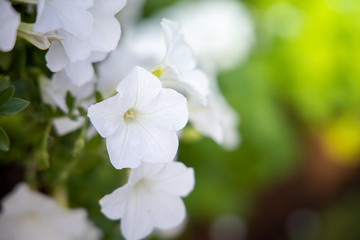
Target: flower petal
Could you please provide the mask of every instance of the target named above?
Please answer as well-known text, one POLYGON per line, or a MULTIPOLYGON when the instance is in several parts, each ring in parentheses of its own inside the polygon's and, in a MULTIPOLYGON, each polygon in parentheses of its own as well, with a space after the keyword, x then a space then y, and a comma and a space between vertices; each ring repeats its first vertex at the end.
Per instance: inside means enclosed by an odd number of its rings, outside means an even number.
POLYGON ((137 137, 142 139, 142 143, 140 147, 140 150, 142 154, 143 158, 142 160, 146 162, 160 163, 161 162, 169 162, 173 160, 177 152, 178 146, 178 138, 176 132, 174 131, 159 130, 157 127, 146 121, 137 121, 137 127, 136 125, 137 134, 133 137, 137 137))
POLYGON ((154 220, 153 224, 157 227, 161 229, 166 229, 174 227, 178 225, 185 219, 186 213, 185 207, 183 201, 180 197, 161 193, 160 191, 155 195, 151 195, 154 196, 147 201, 152 201, 154 215, 153 213, 154 220))
POLYGON ((126 2, 125 0, 117 1, 119 0, 95 0, 94 6, 89 9, 91 13, 94 18, 94 25, 92 34, 89 40, 92 47, 93 51, 101 51, 108 52, 113 51, 117 47, 120 37, 121 33, 120 24, 114 15, 120 11, 124 6, 126 2))
POLYGON ((90 81, 94 76, 94 70, 91 62, 85 61, 77 61, 75 62, 71 62, 67 65, 65 69, 66 73, 71 80, 75 85, 79 87, 90 81))
POLYGON ((155 128, 169 130, 179 130, 185 126, 188 120, 188 116, 187 101, 185 97, 179 93, 174 90, 170 89, 162 89, 156 98, 151 101, 138 103, 136 110, 140 111, 137 117, 136 116, 137 121, 141 124, 151 125, 155 128))
POLYGON ((67 117, 58 117, 60 118, 55 118, 53 121, 54 126, 56 131, 59 136, 62 136, 74 131, 82 127, 84 123, 85 119, 84 117, 79 117, 75 120, 73 120, 67 117))
POLYGON ((140 67, 136 66, 119 84, 116 89, 119 93, 124 95, 124 97, 129 98, 135 98, 134 107, 138 104, 146 103, 157 96, 162 88, 160 80, 152 74, 146 70, 140 67))
POLYGON ((127 204, 127 200, 129 193, 129 189, 125 186, 119 188, 112 192, 112 193, 105 196, 99 201, 101 208, 101 212, 107 217, 113 220, 119 219, 123 217, 126 210, 127 204))
POLYGON ((135 191, 137 190, 129 192, 131 193, 127 202, 127 206, 126 211, 122 219, 121 224, 121 228, 122 232, 126 239, 133 240, 137 239, 141 239, 150 234, 154 227, 152 219, 153 212, 149 205, 148 198, 145 191, 135 191))
POLYGON ((6 0, 2 0, 1 2, 0 0, 0 51, 2 51, 6 52, 12 50, 15 44, 17 35, 17 30, 20 24, 20 14, 13 9, 15 8, 12 7, 10 2, 6 0))
POLYGON ((85 39, 89 37, 91 33, 92 29, 93 22, 93 18, 90 13, 86 10, 93 5, 93 0, 39 0, 37 8, 37 16, 34 28, 36 32, 44 33, 60 29, 63 29, 71 33, 75 36, 81 39, 85 39))
POLYGON ((52 43, 45 57, 47 62, 47 66, 52 72, 56 72, 60 71, 66 67, 66 66, 69 62, 69 60, 67 56, 64 48, 60 42, 56 41, 52 41, 52 43))
POLYGON ((165 131, 161 131, 154 129, 150 126, 142 125, 138 123, 131 123, 118 129, 116 133, 107 138, 106 141, 108 151, 111 161, 115 168, 119 169, 126 168, 135 168, 140 165, 141 161, 152 162, 168 162, 173 160, 176 154, 178 146, 178 138, 175 132, 165 131))
POLYGON ((153 182, 153 184, 149 184, 153 191, 161 192, 165 192, 168 194, 176 196, 186 196, 193 190, 195 182, 194 169, 186 167, 183 163, 179 162, 171 162, 166 164, 162 164, 162 168, 156 171, 160 164, 156 164, 144 163, 144 175, 148 176, 149 181, 153 182))
POLYGON ((128 109, 128 106, 131 105, 131 102, 128 102, 126 98, 120 95, 122 94, 118 94, 105 100, 99 103, 92 105, 88 108, 88 116, 94 126, 101 136, 105 138, 113 135, 118 128, 125 125, 124 118, 123 116, 128 109), (118 106, 120 107, 113 107, 118 106))
POLYGON ((139 166, 143 157, 141 150, 141 143, 142 145, 141 138, 136 133, 136 127, 131 126, 134 124, 122 124, 117 130, 117 131, 106 139, 106 144, 110 160, 113 165, 116 169, 129 168, 135 168, 139 166))
POLYGON ((90 45, 87 40, 82 40, 70 33, 62 30, 58 30, 59 34, 65 38, 61 40, 61 44, 62 44, 66 53, 66 54, 71 62, 79 61, 83 61, 89 58, 92 50, 90 45))

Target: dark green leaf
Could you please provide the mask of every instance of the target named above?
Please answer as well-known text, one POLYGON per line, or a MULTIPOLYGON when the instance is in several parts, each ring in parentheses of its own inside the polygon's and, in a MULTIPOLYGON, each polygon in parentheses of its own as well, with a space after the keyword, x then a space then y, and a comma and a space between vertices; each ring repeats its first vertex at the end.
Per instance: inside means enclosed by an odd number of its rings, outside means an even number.
POLYGON ((82 107, 79 107, 78 110, 81 116, 82 116, 86 117, 87 115, 86 109, 85 111, 82 107))
POLYGON ((9 149, 10 142, 7 134, 0 126, 0 150, 4 151, 8 151, 9 149))
POLYGON ((29 102, 25 100, 17 98, 12 98, 9 102, 4 105, 5 106, 0 107, 0 115, 12 115, 17 113, 21 111, 26 108, 29 104, 29 102))
POLYGON ((1 91, 9 87, 10 83, 9 77, 7 76, 3 77, 1 77, 0 82, 0 91, 1 91))
POLYGON ((71 92, 67 92, 66 97, 66 102, 69 112, 70 113, 71 113, 74 107, 75 101, 75 100, 71 94, 69 93, 71 92))
POLYGON ((100 102, 103 101, 103 98, 100 92, 98 91, 97 90, 95 94, 96 102, 100 102))
POLYGON ((14 85, 9 87, 1 91, 0 92, 0 107, 4 105, 10 100, 14 93, 15 89, 14 85))

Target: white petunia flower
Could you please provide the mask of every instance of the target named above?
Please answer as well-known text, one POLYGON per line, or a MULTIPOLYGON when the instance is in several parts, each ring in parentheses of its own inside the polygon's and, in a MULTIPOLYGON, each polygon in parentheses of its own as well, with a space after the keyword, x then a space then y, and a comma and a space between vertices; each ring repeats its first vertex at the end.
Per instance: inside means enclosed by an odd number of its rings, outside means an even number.
POLYGON ((34 27, 35 32, 45 33, 61 29, 70 33, 80 39, 86 39, 91 36, 94 21, 93 17, 88 10, 93 4, 94 0, 39 0, 37 6, 37 15, 34 27))
POLYGON ((215 77, 211 78, 211 91, 208 97, 208 103, 205 105, 202 103, 195 99, 188 99, 189 121, 195 129, 204 135, 210 137, 219 144, 223 146, 225 149, 232 150, 238 146, 240 142, 240 138, 238 130, 239 119, 238 115, 233 108, 229 105, 218 87, 215 77))
POLYGON ((15 44, 17 35, 17 30, 20 24, 20 14, 15 11, 8 0, 0 0, 0 51, 7 52, 12 50, 15 44))
POLYGON ((23 183, 18 185, 10 194, 5 197, 2 203, 2 210, 0 216, 0 239, 13 240, 82 240, 93 240, 100 239, 101 234, 97 228, 92 223, 88 221, 86 211, 83 209, 68 210, 61 207, 51 198, 40 193, 30 190, 27 184, 23 183))
MULTIPOLYGON (((81 86, 85 83, 91 80, 94 75, 92 63, 98 61, 93 59, 93 54, 101 52, 105 55, 109 52, 115 49, 120 38, 121 32, 120 24, 114 16, 125 6, 126 0, 122 0, 118 1, 114 0, 85 0, 84 3, 79 5, 77 2, 84 0, 79 0, 72 3, 79 7, 80 13, 91 17, 91 21, 86 22, 86 27, 77 33, 77 27, 69 29, 67 24, 58 24, 57 33, 64 38, 59 41, 53 41, 51 46, 46 56, 47 65, 51 71, 56 72, 60 71, 64 69, 70 78, 76 85, 81 86), (87 29, 89 24, 90 30, 87 29)), ((39 25, 47 25, 41 19, 45 18, 54 10, 54 6, 49 3, 53 2, 60 6, 59 11, 60 13, 65 4, 58 0, 53 0, 50 2, 45 2, 52 6, 42 11, 35 24, 34 29, 48 30, 54 28, 35 28, 39 25)), ((65 22, 74 20, 72 17, 65 22)), ((57 24, 61 21, 52 20, 57 24)), ((41 8, 41 4, 38 4, 38 8, 41 8)))
POLYGON ((142 161, 151 162, 167 162, 172 161, 177 151, 178 145, 178 138, 176 132, 186 125, 188 118, 187 102, 184 96, 171 89, 163 89, 159 80, 152 74, 144 69, 136 66, 117 86, 117 95, 89 107, 88 111, 88 115, 92 123, 102 137, 106 138, 106 143, 111 162, 117 169, 138 167, 142 161))
POLYGON ((210 1, 183 1, 173 5, 159 13, 156 19, 166 17, 181 23, 182 29, 185 40, 193 50, 195 56, 202 66, 208 69, 226 70, 234 67, 242 61, 248 56, 249 52, 255 41, 255 36, 254 25, 249 12, 245 5, 235 0, 214 0, 210 1))
POLYGON ((192 54, 190 47, 186 44, 180 31, 180 25, 177 23, 166 19, 162 19, 161 23, 165 35, 166 47, 166 54, 162 63, 153 69, 153 73, 159 77, 164 87, 172 88, 187 95, 198 99, 204 103, 206 103, 206 98, 209 92, 209 82, 205 74, 197 68, 196 62, 192 54))
MULTIPOLYGON (((94 78, 89 82, 80 87, 72 83, 70 79, 64 71, 60 71, 62 72, 55 73, 52 78, 51 81, 44 77, 39 79, 41 88, 42 98, 44 103, 48 104, 54 108, 58 106, 60 110, 66 114, 68 114, 69 110, 66 103, 66 96, 68 92, 69 92, 76 102, 74 104, 75 108, 80 107, 85 109, 91 104, 95 102, 95 100, 93 96, 95 80, 94 78)), ((62 117, 58 117, 53 120, 53 124, 58 135, 62 136, 78 129, 83 125, 85 121, 85 117, 79 116, 75 119, 71 119, 66 116, 62 117)), ((78 109, 74 109, 73 114, 75 115, 79 115, 78 109)))
POLYGON ((194 176, 194 172, 192 168, 187 168, 183 163, 177 162, 171 162, 164 164, 157 164, 143 163, 139 168, 133 169, 130 175, 128 183, 100 200, 101 210, 107 217, 114 220, 121 219, 121 230, 126 239, 132 240, 144 238, 151 233, 154 228, 165 229, 170 229, 182 223, 185 218, 186 212, 184 204, 181 198, 187 196, 193 189, 195 181, 194 176))
POLYGON ((180 25, 170 20, 163 19, 161 23, 163 28, 166 42, 164 49, 165 49, 163 57, 159 53, 163 53, 162 48, 161 39, 155 38, 148 38, 149 35, 143 35, 142 28, 139 31, 140 36, 136 35, 123 39, 118 48, 114 52, 110 54, 109 58, 99 65, 99 81, 102 89, 109 89, 116 83, 119 75, 123 75, 132 69, 136 65, 143 67, 149 70, 160 79, 163 87, 167 88, 171 88, 183 94, 187 97, 191 97, 197 99, 205 104, 209 93, 209 81, 206 76, 197 66, 196 62, 188 45, 184 42, 183 37, 180 31, 180 25))

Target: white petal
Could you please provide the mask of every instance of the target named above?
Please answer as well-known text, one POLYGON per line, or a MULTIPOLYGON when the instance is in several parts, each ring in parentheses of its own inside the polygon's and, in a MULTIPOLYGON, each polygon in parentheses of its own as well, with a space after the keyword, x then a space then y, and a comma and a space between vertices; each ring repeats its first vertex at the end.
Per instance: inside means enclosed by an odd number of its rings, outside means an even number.
MULTIPOLYGON (((113 16, 119 12, 121 10, 122 10, 127 2, 127 0, 94 0, 94 6, 91 8, 95 8, 107 15, 111 15, 113 16)), ((133 0, 128 0, 131 1, 133 0)))
POLYGON ((132 106, 136 106, 138 104, 146 103, 157 96, 162 88, 160 80, 152 74, 146 70, 142 68, 137 66, 120 82, 116 89, 120 93, 127 97, 131 98, 135 98, 135 104, 132 106))
POLYGON ((124 120, 124 116, 125 112, 129 109, 126 105, 126 98, 118 94, 94 105, 91 105, 88 110, 88 116, 94 126, 101 136, 105 138, 110 136, 115 133, 116 130, 121 126, 125 124, 124 120))
POLYGON ((101 212, 107 217, 113 220, 119 219, 123 217, 127 206, 127 199, 129 194, 129 190, 130 189, 125 186, 122 187, 117 189, 110 194, 109 194, 105 196, 99 201, 101 208, 101 212))
POLYGON ((90 44, 93 51, 99 51, 108 52, 112 51, 117 47, 120 37, 121 33, 120 24, 116 18, 112 15, 106 15, 94 7, 93 7, 91 11, 94 18, 95 19, 93 31, 91 36, 89 39, 90 44))
POLYGON ((69 79, 64 71, 61 71, 54 74, 50 82, 44 89, 45 92, 53 101, 63 112, 67 113, 68 111, 67 105, 65 99, 67 91, 71 88, 69 85, 71 83, 69 79))
POLYGON ((169 46, 173 40, 179 38, 180 36, 180 25, 176 22, 172 21, 168 19, 163 18, 161 21, 161 25, 163 29, 165 37, 166 45, 169 46))
POLYGON ((94 85, 95 79, 93 79, 87 83, 80 87, 79 87, 72 83, 72 82, 68 76, 65 71, 61 71, 54 74, 51 81, 43 88, 45 92, 52 100, 63 112, 67 113, 68 111, 67 105, 65 100, 67 92, 70 92, 75 99, 75 106, 79 106, 86 107, 92 103, 93 103, 93 99, 91 95, 93 94, 94 89, 94 85))
POLYGON ((78 38, 70 33, 62 30, 58 30, 59 34, 65 38, 61 41, 61 42, 68 57, 71 62, 79 61, 83 61, 87 59, 91 56, 91 52, 92 50, 87 40, 82 40, 78 38))
POLYGON ((168 162, 173 160, 176 154, 178 146, 178 139, 175 132, 165 131, 160 131, 149 126, 143 125, 136 123, 131 123, 119 129, 116 133, 106 139, 107 147, 110 159, 115 168, 119 169, 126 168, 135 168, 140 165, 141 161, 152 162, 168 162))
POLYGON ((65 70, 68 76, 75 85, 79 87, 90 81, 94 76, 94 70, 91 62, 85 61, 78 61, 74 62, 70 62, 66 67, 65 70))
POLYGON ((113 51, 105 61, 98 64, 97 67, 97 73, 99 77, 98 85, 98 89, 105 98, 106 98, 114 94, 119 83, 139 62, 137 57, 130 48, 127 47, 122 44, 114 51, 113 51))
POLYGON ((53 121, 54 126, 56 131, 59 136, 62 136, 74 131, 82 127, 84 123, 85 120, 84 117, 79 117, 75 120, 73 120, 67 117, 58 117, 60 118, 55 118, 53 121))
POLYGON ((159 164, 155 164, 145 163, 143 168, 145 172, 144 175, 148 176, 149 180, 147 180, 152 182, 151 187, 153 191, 164 192, 171 195, 178 196, 186 196, 193 190, 195 182, 194 169, 186 167, 183 163, 179 162, 171 162, 164 164, 159 170, 161 171, 155 171, 159 164), (156 172, 155 174, 152 172, 156 172))
POLYGON ((47 66, 52 72, 56 72, 60 71, 66 67, 66 66, 69 62, 69 60, 66 54, 65 50, 60 42, 56 41, 52 41, 52 43, 45 57, 47 62, 47 66))
POLYGON ((106 52, 102 52, 92 51, 92 52, 89 58, 89 61, 93 63, 96 62, 100 62, 104 61, 108 54, 106 52))
POLYGON ((154 227, 152 216, 154 213, 150 210, 152 210, 149 205, 148 198, 145 191, 131 191, 131 195, 129 197, 128 203, 125 214, 122 219, 121 224, 121 228, 122 232, 126 239, 133 240, 141 239, 150 234, 154 227))
POLYGON ((135 168, 139 166, 144 156, 141 148, 143 143, 141 137, 142 136, 137 135, 137 127, 132 124, 124 124, 119 127, 115 133, 106 139, 106 144, 110 160, 113 165, 116 169, 129 168, 135 168))
POLYGON ((169 162, 173 160, 177 152, 178 146, 178 139, 177 135, 175 131, 160 130, 157 127, 146 121, 137 121, 136 125, 137 134, 132 137, 137 137, 142 139, 142 143, 139 148, 143 157, 143 161, 156 163, 163 162, 169 162))
POLYGON ((179 197, 161 193, 162 192, 158 192, 151 200, 152 200, 154 207, 154 223, 155 227, 162 229, 166 229, 174 227, 178 225, 185 219, 186 213, 184 204, 181 198, 179 197))
POLYGON ((161 23, 163 28, 167 44, 167 51, 166 56, 165 63, 169 65, 174 65, 182 69, 192 69, 196 67, 196 63, 191 50, 189 46, 185 43, 181 34, 179 25, 175 22, 169 20, 163 19, 161 23))
POLYGON ((0 239, 9 239, 4 236, 11 236, 11 239, 25 240, 27 239, 46 240, 50 239, 54 240, 73 239, 84 239, 83 237, 88 236, 88 239, 95 239, 99 235, 97 230, 86 220, 87 216, 86 211, 82 209, 72 210, 66 210, 57 205, 54 200, 47 196, 37 192, 31 191, 27 184, 22 183, 16 186, 12 192, 4 198, 2 211, 0 219, 0 239), (6 226, 10 223, 15 226, 2 229, 4 225, 6 226), (91 231, 91 235, 87 234, 91 231))
POLYGON ((93 18, 90 13, 86 10, 93 5, 93 0, 39 0, 37 11, 37 16, 36 21, 34 26, 34 30, 38 32, 45 33, 51 31, 62 29, 73 34, 75 36, 81 39, 85 39, 89 37, 91 33, 92 29, 93 22, 93 18))
POLYGON ((16 225, 17 219, 7 215, 3 214, 1 214, 0 217, 0 239, 7 239, 11 240, 14 239, 18 239, 20 240, 18 236, 16 236, 19 230, 16 225))
POLYGON ((17 30, 20 24, 20 14, 15 11, 8 0, 1 0, 0 3, 0 51, 2 51, 6 52, 12 50, 15 44, 17 35, 17 30))
POLYGON ((191 100, 189 102, 189 120, 194 128, 201 133, 206 136, 210 137, 219 144, 223 142, 224 138, 224 132, 223 128, 221 124, 221 116, 218 115, 212 100, 211 98, 206 106, 205 106, 197 101, 191 100))
POLYGON ((187 102, 185 97, 177 92, 171 89, 162 89, 157 97, 151 101, 139 103, 137 104, 136 109, 139 113, 136 118, 140 123, 146 122, 146 125, 153 125, 154 128, 170 130, 179 130, 185 126, 187 122, 188 118, 187 102))

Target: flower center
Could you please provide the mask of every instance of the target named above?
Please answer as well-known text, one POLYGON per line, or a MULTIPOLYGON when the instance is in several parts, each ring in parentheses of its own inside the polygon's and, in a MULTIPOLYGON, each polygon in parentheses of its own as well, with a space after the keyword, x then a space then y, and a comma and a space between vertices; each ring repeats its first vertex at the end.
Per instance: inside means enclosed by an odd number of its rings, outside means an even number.
POLYGON ((155 68, 152 72, 152 74, 159 78, 163 73, 164 71, 164 69, 158 66, 158 67, 155 68))
POLYGON ((124 119, 129 121, 130 120, 134 119, 135 115, 133 110, 132 109, 128 109, 130 110, 126 111, 124 115, 124 119))

